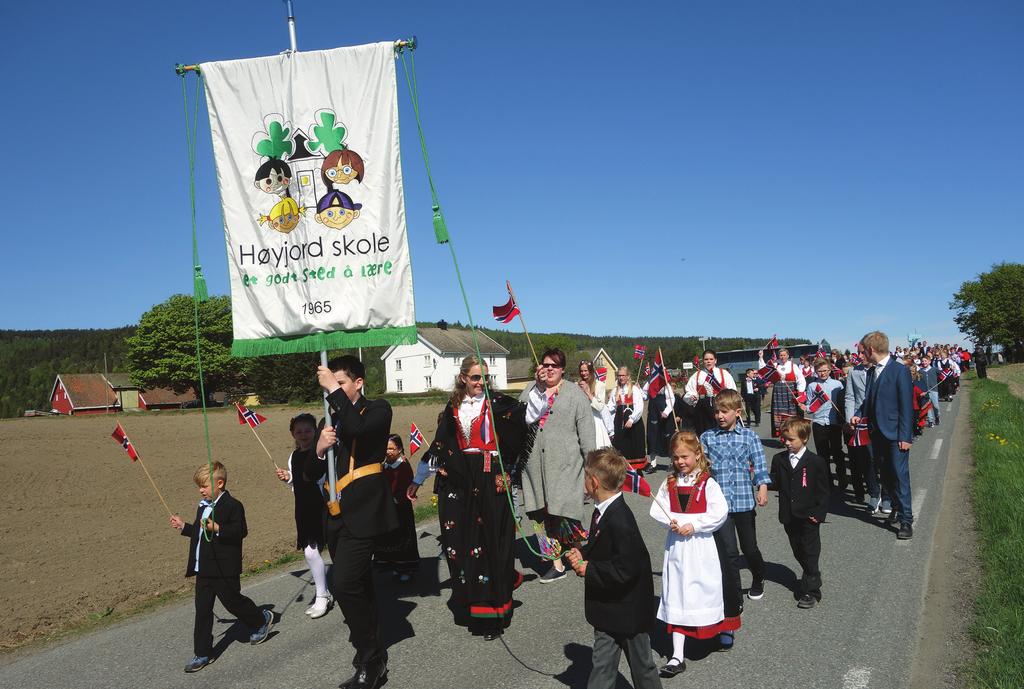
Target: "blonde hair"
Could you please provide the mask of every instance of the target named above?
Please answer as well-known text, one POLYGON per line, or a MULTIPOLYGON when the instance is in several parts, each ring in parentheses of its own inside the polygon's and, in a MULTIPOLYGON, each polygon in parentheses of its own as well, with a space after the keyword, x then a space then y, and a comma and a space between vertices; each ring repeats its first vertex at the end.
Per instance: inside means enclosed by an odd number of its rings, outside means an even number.
POLYGON ((737 391, 730 389, 724 389, 715 396, 714 403, 715 409, 732 410, 741 410, 743 404, 741 396, 737 391))
POLYGON ((606 447, 593 450, 588 453, 584 465, 585 473, 596 478, 603 489, 610 491, 617 491, 621 489, 625 480, 626 471, 628 465, 623 455, 617 450, 611 447, 606 447))
MULTIPOLYGON (((194 472, 193 479, 196 485, 200 487, 207 485, 213 486, 213 482, 210 481, 210 470, 211 466, 208 464, 203 464, 194 472)), ((212 462, 212 470, 214 481, 221 480, 226 486, 227 475, 225 466, 219 460, 212 462)))
POLYGON ((889 340, 886 334, 880 331, 872 331, 863 336, 859 343, 864 347, 869 348, 875 352, 881 352, 888 353, 889 349, 889 340))
POLYGON ((710 464, 697 435, 689 431, 678 431, 671 436, 668 446, 670 452, 674 457, 678 446, 682 446, 694 452, 697 456, 697 462, 694 470, 698 475, 710 471, 710 464))
POLYGON ((481 370, 481 375, 487 376, 486 365, 481 362, 474 356, 470 355, 463 359, 460 369, 460 373, 456 375, 452 394, 450 400, 453 408, 457 408, 462 402, 468 394, 468 381, 463 377, 468 377, 470 370, 476 366, 480 366, 481 370))
POLYGON ((779 427, 780 434, 792 431, 805 445, 810 436, 812 424, 809 420, 796 417, 791 417, 784 420, 779 427))

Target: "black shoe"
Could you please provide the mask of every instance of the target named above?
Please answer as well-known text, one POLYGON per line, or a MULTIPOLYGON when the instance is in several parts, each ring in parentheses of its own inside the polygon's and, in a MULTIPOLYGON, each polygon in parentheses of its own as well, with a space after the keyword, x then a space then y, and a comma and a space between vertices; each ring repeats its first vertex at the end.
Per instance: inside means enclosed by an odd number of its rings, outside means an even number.
POLYGON ((558 571, 553 565, 543 576, 539 577, 538 581, 542 584, 547 584, 567 578, 567 570, 558 571))
POLYGON ((366 666, 357 668, 355 674, 349 679, 338 685, 342 689, 378 689, 387 683, 387 669, 386 664, 382 664, 375 666, 366 666))
POLYGON ((913 536, 913 532, 912 525, 908 523, 903 523, 900 527, 897 536, 898 540, 910 540, 913 536))
POLYGON ((731 632, 721 632, 718 637, 719 641, 719 646, 718 650, 725 652, 732 650, 734 646, 734 634, 731 632))
POLYGON ((659 670, 659 676, 663 678, 672 678, 686 670, 685 660, 681 660, 673 656, 668 663, 659 670))
POLYGON ((813 596, 809 594, 803 594, 800 598, 797 604, 798 608, 803 609, 808 609, 812 608, 817 604, 817 600, 813 596))
POLYGON ((748 590, 747 595, 750 600, 760 600, 764 595, 764 585, 763 580, 754 580, 748 590))
POLYGON ((197 672, 213 662, 214 660, 213 656, 196 656, 185 666, 184 671, 187 673, 192 673, 197 672))
POLYGON ((657 465, 652 463, 648 463, 643 470, 643 473, 649 475, 655 473, 657 470, 657 465))

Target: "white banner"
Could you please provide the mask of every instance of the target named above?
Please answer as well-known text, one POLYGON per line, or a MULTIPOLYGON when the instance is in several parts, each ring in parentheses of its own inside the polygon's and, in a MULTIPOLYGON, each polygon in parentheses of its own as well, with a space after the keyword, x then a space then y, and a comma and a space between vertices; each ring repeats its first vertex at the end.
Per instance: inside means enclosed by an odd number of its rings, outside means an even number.
POLYGON ((215 162, 222 202, 231 286, 234 335, 233 354, 243 356, 416 342, 411 262, 407 242, 400 154, 396 72, 392 42, 363 46, 203 64, 215 162))

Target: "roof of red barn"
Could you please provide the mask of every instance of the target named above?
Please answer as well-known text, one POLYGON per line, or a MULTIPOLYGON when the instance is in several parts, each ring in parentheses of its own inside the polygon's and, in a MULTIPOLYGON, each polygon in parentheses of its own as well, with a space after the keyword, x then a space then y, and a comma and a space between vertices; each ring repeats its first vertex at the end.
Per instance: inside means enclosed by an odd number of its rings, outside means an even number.
POLYGON ((58 374, 51 392, 51 400, 58 382, 62 384, 74 409, 117 407, 118 398, 101 373, 89 373, 87 374, 58 374))

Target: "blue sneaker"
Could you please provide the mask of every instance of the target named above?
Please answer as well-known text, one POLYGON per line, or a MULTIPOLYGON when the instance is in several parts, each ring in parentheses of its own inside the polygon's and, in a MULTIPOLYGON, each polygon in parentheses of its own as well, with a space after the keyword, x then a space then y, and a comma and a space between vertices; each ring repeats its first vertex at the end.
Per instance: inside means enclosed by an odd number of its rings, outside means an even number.
POLYGON ((734 644, 734 636, 732 632, 721 632, 718 637, 720 645, 719 651, 728 651, 732 649, 734 644))
POLYGON ((185 666, 184 671, 187 673, 192 673, 197 672, 213 662, 214 658, 206 656, 194 656, 190 662, 185 666))
POLYGON ((268 638, 271 629, 273 625, 274 619, 273 613, 269 610, 264 609, 263 612, 265 623, 257 631, 251 634, 250 639, 250 644, 255 645, 260 644, 268 638))

